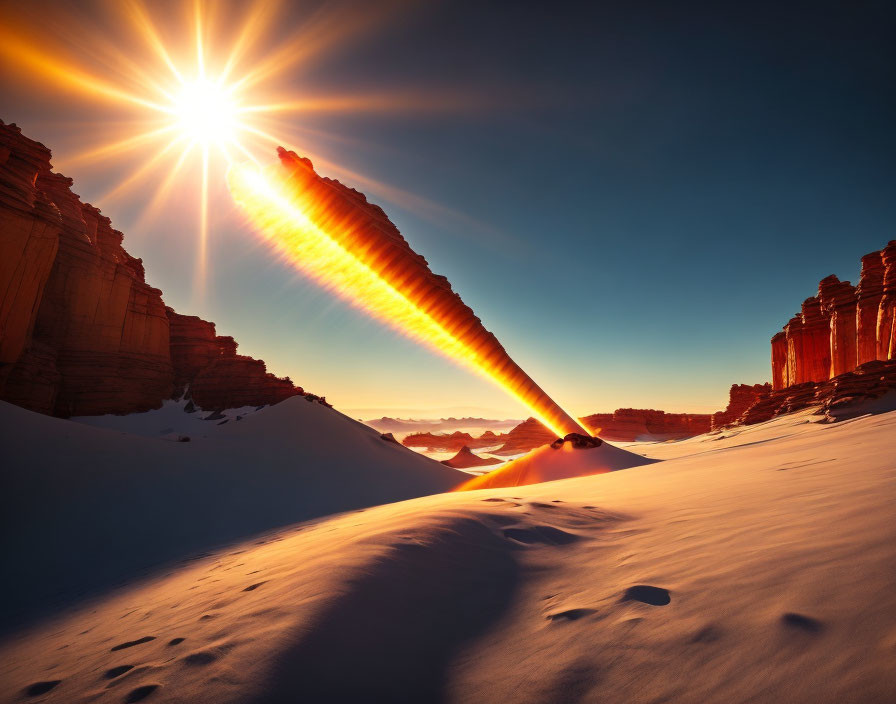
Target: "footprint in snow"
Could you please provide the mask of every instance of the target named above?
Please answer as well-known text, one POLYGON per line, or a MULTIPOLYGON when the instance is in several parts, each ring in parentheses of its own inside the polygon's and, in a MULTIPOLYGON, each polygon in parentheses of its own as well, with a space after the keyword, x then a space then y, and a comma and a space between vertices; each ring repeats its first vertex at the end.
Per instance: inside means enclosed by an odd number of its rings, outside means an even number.
POLYGON ((655 606, 661 606, 668 605, 671 601, 671 597, 669 591, 665 589, 648 585, 635 585, 627 589, 623 595, 621 601, 636 601, 655 606))

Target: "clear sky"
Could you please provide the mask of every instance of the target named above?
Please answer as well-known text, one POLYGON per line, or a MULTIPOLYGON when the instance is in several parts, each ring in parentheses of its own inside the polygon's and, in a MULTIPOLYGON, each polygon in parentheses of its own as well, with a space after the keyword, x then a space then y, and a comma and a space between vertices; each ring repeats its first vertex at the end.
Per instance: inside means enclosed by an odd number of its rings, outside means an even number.
MULTIPOLYGON (((600 3, 562 13, 557 3, 312 3, 276 11, 269 47, 304 31, 295 52, 324 27, 359 25, 279 76, 281 94, 420 95, 422 105, 394 99, 393 109, 331 110, 291 116, 282 143, 343 167, 338 175, 317 163, 322 175, 336 175, 380 203, 410 243, 461 295, 521 366, 559 402, 577 415, 630 406, 710 413, 724 406, 730 384, 769 381, 769 339, 830 272, 856 283, 860 256, 896 237, 896 12, 892 3, 600 3), (363 182, 344 177, 346 170, 363 174, 363 182), (357 19, 376 6, 376 20, 357 19)), ((132 155, 86 162, 70 158, 105 129, 118 129, 120 107, 33 75, 5 55, 0 117, 53 148, 55 165, 75 180, 75 190, 111 217, 130 253, 144 259, 148 280, 176 310, 212 320, 247 353, 355 415, 524 417, 527 413, 499 389, 387 330, 275 261, 238 217, 217 168, 211 173, 207 279, 196 287, 195 181, 173 191, 151 218, 144 213, 158 178, 103 198, 135 169, 132 155)), ((105 43, 127 54, 133 40, 117 29, 107 4, 85 5, 75 22, 53 3, 35 3, 24 18, 5 1, 2 9, 38 29, 49 47, 63 46, 97 70, 105 43)), ((154 17, 174 34, 187 17, 175 2, 152 5, 154 17)))

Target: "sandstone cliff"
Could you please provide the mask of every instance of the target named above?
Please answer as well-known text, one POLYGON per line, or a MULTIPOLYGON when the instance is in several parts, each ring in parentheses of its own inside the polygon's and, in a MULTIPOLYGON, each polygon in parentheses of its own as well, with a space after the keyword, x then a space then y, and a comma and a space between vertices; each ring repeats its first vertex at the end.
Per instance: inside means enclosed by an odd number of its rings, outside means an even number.
POLYGON ((740 424, 749 425, 766 421, 783 414, 817 406, 819 415, 828 415, 834 418, 859 402, 873 401, 896 391, 896 360, 881 361, 875 360, 862 364, 851 371, 820 382, 809 381, 780 389, 772 389, 769 385, 756 396, 754 401, 736 416, 727 418, 725 423, 713 424, 716 429, 723 425, 740 424))
POLYGON ((624 441, 634 441, 645 436, 661 439, 676 439, 698 435, 710 431, 712 417, 708 414, 681 414, 667 413, 661 410, 624 408, 618 409, 612 413, 600 413, 587 416, 583 418, 588 428, 599 437, 609 440, 624 441))
POLYGON ((137 412, 159 407, 163 401, 194 383, 201 391, 193 399, 204 408, 215 409, 275 402, 303 391, 267 373, 262 361, 236 355, 236 343, 230 338, 216 337, 214 325, 191 316, 180 316, 164 305, 161 292, 146 283, 142 261, 129 255, 122 247, 123 236, 97 208, 85 203, 71 190, 72 180, 51 171, 51 152, 43 145, 24 137, 18 127, 0 122, 0 398, 41 413, 63 416, 137 412))
MULTIPOLYGON (((580 419, 590 431, 598 437, 613 441, 632 441, 648 438, 658 440, 680 439, 710 432, 713 417, 707 414, 683 414, 667 413, 661 410, 625 408, 616 410, 612 413, 599 413, 586 416, 580 419)), ((556 439, 554 434, 533 417, 509 431, 503 446, 492 454, 508 455, 519 454, 552 442, 556 439)))
POLYGON ((772 337, 771 344, 772 384, 775 391, 798 385, 822 382, 847 373, 868 362, 892 360, 896 354, 896 248, 896 239, 882 250, 863 256, 859 285, 855 287, 831 274, 820 282, 817 294, 803 303, 801 311, 785 325, 784 330, 772 337))
POLYGON ((734 423, 765 394, 771 391, 772 386, 767 383, 753 385, 739 384, 732 385, 729 391, 729 401, 725 410, 714 413, 712 417, 711 428, 715 430, 727 425, 734 423))
POLYGON ((428 432, 414 433, 407 435, 402 442, 406 447, 423 447, 430 451, 458 451, 466 446, 475 449, 499 445, 508 437, 504 434, 498 435, 488 430, 475 439, 470 433, 458 431, 449 434, 445 433, 440 434, 428 432))

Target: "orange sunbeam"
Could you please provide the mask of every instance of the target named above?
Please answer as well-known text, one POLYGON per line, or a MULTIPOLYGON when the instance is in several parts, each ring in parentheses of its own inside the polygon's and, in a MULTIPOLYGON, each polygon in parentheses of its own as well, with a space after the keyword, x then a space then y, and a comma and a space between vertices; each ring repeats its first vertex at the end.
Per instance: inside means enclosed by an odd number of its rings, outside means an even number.
POLYGON ((480 101, 473 101, 471 96, 454 92, 450 93, 428 94, 418 91, 410 92, 382 91, 377 93, 363 94, 358 93, 310 96, 295 100, 288 100, 272 103, 246 106, 239 109, 238 113, 266 113, 270 114, 282 112, 320 113, 371 112, 426 112, 435 111, 441 113, 465 110, 472 106, 480 107, 480 101))
POLYGON ((194 296, 200 301, 205 288, 206 272, 208 227, 209 155, 207 145, 203 145, 200 205, 199 235, 196 268, 196 274, 194 278, 194 296))
POLYGON ((257 63, 235 83, 237 88, 245 89, 284 71, 288 68, 305 65, 313 58, 339 46, 354 36, 370 29, 377 24, 381 23, 395 11, 392 6, 398 7, 402 2, 385 3, 386 10, 383 3, 369 3, 353 8, 351 13, 339 12, 328 6, 324 6, 307 19, 296 34, 269 53, 266 59, 257 63))
POLYGON ((423 258, 414 253, 382 211, 343 185, 318 177, 308 161, 281 150, 281 166, 263 170, 245 166, 232 168, 227 176, 231 192, 255 230, 290 265, 315 279, 320 285, 402 333, 493 381, 524 405, 548 427, 561 436, 571 432, 587 434, 586 430, 553 400, 509 357, 497 340, 452 290, 446 279, 432 274, 423 258))
POLYGON ((42 44, 35 42, 29 43, 10 27, 0 27, 0 51, 10 63, 22 65, 31 71, 67 89, 78 88, 88 94, 144 107, 160 113, 170 113, 170 109, 156 102, 142 98, 76 67, 72 62, 48 54, 42 44))
POLYGON ((160 128, 137 134, 133 136, 86 150, 66 159, 65 163, 69 168, 84 162, 91 162, 115 156, 120 156, 123 152, 127 152, 140 147, 147 143, 172 132, 176 129, 176 125, 167 125, 160 128))
POLYGON ((257 2, 249 4, 239 23, 240 30, 230 49, 225 63, 220 75, 222 80, 226 80, 244 57, 271 26, 273 18, 281 6, 281 0, 271 0, 267 2, 257 2))
POLYGON ((143 180, 147 175, 157 168, 165 157, 182 139, 177 139, 168 143, 165 147, 144 163, 128 177, 100 196, 99 201, 104 202, 113 200, 126 192, 135 185, 143 180))
POLYGON ((153 51, 171 71, 179 83, 183 83, 183 78, 173 61, 146 9, 138 0, 120 0, 124 13, 138 33, 147 43, 153 51))
POLYGON ((157 211, 163 203, 178 176, 183 165, 195 146, 195 142, 190 142, 183 150, 178 160, 171 169, 161 184, 157 187, 153 196, 149 203, 144 207, 135 225, 138 228, 143 226, 154 217, 157 211))

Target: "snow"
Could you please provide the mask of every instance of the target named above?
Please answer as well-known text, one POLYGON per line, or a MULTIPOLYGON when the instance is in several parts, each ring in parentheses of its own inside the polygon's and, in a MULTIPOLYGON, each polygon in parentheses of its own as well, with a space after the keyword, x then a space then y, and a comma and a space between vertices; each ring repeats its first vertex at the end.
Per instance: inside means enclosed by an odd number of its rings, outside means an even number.
POLYGON ((259 407, 249 406, 221 411, 214 417, 212 412, 198 409, 186 413, 187 400, 170 400, 164 402, 162 408, 146 412, 126 415, 110 415, 73 417, 72 421, 91 426, 135 434, 148 437, 158 437, 177 440, 179 436, 198 437, 209 437, 218 432, 218 428, 231 422, 241 422, 247 417, 261 411, 265 410, 267 406, 259 407))
POLYGON ((379 433, 324 406, 296 396, 223 425, 198 419, 208 413, 186 414, 174 402, 150 413, 97 417, 78 422, 46 417, 0 401, 0 445, 3 449, 2 498, 4 556, 23 573, 4 584, 2 594, 8 613, 5 623, 20 622, 69 599, 74 591, 97 591, 139 571, 261 531, 323 515, 449 490, 469 476, 380 438, 379 433), (161 436, 170 430, 190 436, 190 442, 177 442, 161 436))
POLYGON ((469 481, 462 488, 466 490, 496 487, 510 487, 598 474, 649 464, 656 461, 629 450, 623 449, 604 441, 597 447, 585 449, 575 449, 571 443, 566 442, 556 449, 548 445, 542 446, 486 474, 469 481))
MULTIPOLYGON (((0 700, 19 700, 25 688, 57 682, 41 701, 125 701, 148 693, 151 702, 515 702, 891 702, 896 688, 896 596, 892 568, 896 558, 894 412, 827 424, 805 411, 762 424, 678 442, 631 447, 665 461, 619 471, 517 487, 433 495, 314 520, 245 538, 101 595, 14 634, 0 648, 0 700)), ((68 453, 125 437, 52 419, 29 422, 3 408, 4 428, 12 417, 28 437, 21 443, 45 459, 60 441, 68 453)), ((35 482, 35 493, 15 493, 19 505, 8 519, 21 543, 34 545, 39 515, 59 532, 75 524, 58 518, 61 498, 42 507, 44 483, 35 482)), ((91 508, 110 534, 126 529, 94 470, 54 468, 51 481, 74 476, 86 487, 77 500, 97 495, 91 508)), ((139 472, 139 455, 149 443, 179 449, 187 445, 129 436, 137 470, 122 462, 118 473, 139 472)), ((13 581, 30 579, 21 549, 7 559, 13 581)), ((163 467, 157 476, 139 474, 143 492, 152 479, 167 488, 175 480, 163 467)), ((274 480, 260 455, 254 465, 261 487, 274 480)), ((63 545, 43 545, 42 559, 62 559, 63 545)), ((329 482, 339 492, 351 490, 348 481, 329 482)), ((241 431, 251 418, 221 427, 241 431)), ((118 544, 107 556, 118 560, 123 547, 118 544)), ((177 466, 182 474, 202 464, 177 466)), ((122 443, 109 450, 120 457, 122 443)))

